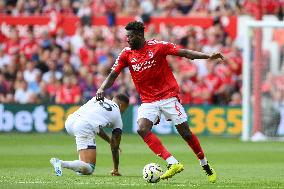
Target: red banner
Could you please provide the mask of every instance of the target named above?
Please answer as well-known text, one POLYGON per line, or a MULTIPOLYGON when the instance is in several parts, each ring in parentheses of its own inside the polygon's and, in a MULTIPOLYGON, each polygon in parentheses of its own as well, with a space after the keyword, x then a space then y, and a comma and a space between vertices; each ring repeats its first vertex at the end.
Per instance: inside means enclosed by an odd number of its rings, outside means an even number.
MULTIPOLYGON (((2 31, 4 26, 13 25, 21 25, 25 26, 30 25, 34 25, 43 27, 47 27, 51 31, 58 27, 62 27, 67 34, 71 35, 75 33, 77 23, 79 22, 79 18, 75 16, 65 16, 58 14, 59 15, 43 16, 20 16, 16 17, 12 16, 0 15, 0 22, 2 31)), ((153 17, 150 22, 158 26, 162 23, 167 24, 172 24, 180 26, 199 26, 205 28, 212 26, 213 22, 213 18, 203 17, 166 17, 168 18, 162 17, 154 17, 153 17)), ((234 17, 223 17, 221 20, 226 32, 233 38, 237 37, 236 36, 237 28, 237 17, 233 16, 234 17)), ((92 21, 93 25, 107 25, 107 17, 94 17, 92 21)), ((116 21, 117 25, 126 25, 129 21, 133 21, 135 19, 132 17, 118 17, 116 21)))

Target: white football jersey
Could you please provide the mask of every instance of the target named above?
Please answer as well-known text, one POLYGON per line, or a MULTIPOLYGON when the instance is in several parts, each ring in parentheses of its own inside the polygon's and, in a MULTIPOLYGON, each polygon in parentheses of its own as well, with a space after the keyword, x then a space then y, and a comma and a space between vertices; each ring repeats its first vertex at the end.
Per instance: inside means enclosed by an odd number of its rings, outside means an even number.
POLYGON ((114 102, 105 98, 104 101, 96 101, 95 97, 93 97, 93 98, 83 105, 76 111, 73 113, 76 115, 81 119, 86 121, 90 124, 91 124, 95 132, 98 132, 100 127, 107 127, 115 129, 118 128, 122 129, 123 125, 122 121, 121 116, 120 110, 117 104, 114 102))

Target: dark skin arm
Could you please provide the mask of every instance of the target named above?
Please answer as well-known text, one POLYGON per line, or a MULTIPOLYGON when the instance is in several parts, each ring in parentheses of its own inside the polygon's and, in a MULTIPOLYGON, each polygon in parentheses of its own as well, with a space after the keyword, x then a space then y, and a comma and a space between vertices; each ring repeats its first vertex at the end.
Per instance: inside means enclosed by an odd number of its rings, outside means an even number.
MULTIPOLYGON (((100 128, 99 133, 96 134, 99 136, 105 141, 110 144, 111 140, 111 138, 106 134, 104 130, 100 128)), ((122 151, 119 147, 119 151, 121 154, 122 151)))
POLYGON ((184 57, 192 60, 197 59, 209 59, 213 60, 217 59, 221 58, 220 59, 224 60, 224 58, 222 54, 220 53, 214 53, 211 55, 206 54, 201 52, 189 50, 187 49, 180 49, 178 52, 177 56, 184 57))
POLYGON ((112 70, 105 80, 104 81, 101 86, 97 91, 96 96, 96 100, 99 101, 104 99, 105 94, 105 90, 111 87, 118 76, 118 74, 114 71, 112 70))
POLYGON ((121 139, 121 135, 122 133, 120 129, 117 129, 113 130, 111 139, 110 143, 112 154, 113 162, 114 166, 112 172, 111 170, 111 175, 114 176, 121 176, 121 175, 118 170, 119 162, 119 147, 121 139))
POLYGON ((105 133, 103 129, 100 128, 99 133, 96 134, 99 136, 108 143, 110 143, 110 139, 111 140, 109 136, 105 133))

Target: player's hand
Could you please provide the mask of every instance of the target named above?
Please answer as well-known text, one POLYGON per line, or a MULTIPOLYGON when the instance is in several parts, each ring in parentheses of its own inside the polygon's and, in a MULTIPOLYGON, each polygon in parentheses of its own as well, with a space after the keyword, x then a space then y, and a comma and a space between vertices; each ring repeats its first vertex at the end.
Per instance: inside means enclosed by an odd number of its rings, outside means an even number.
POLYGON ((111 175, 114 176, 121 176, 121 175, 117 169, 113 169, 111 172, 111 175))
POLYGON ((224 58, 222 54, 220 53, 213 53, 210 57, 209 59, 213 60, 218 59, 224 60, 224 58))
POLYGON ((104 99, 105 93, 102 89, 98 89, 96 95, 96 100, 99 101, 103 101, 104 99))

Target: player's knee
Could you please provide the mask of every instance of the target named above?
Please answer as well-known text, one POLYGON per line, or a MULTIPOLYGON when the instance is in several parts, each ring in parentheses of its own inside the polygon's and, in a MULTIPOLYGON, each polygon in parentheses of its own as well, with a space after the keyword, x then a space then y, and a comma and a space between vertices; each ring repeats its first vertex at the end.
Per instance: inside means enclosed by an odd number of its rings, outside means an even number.
POLYGON ((181 124, 183 125, 177 125, 176 127, 180 135, 186 140, 190 139, 192 137, 192 133, 187 125, 181 124))
POLYGON ((81 168, 80 173, 84 175, 90 175, 94 172, 95 168, 95 165, 93 164, 88 164, 88 165, 81 168))
POLYGON ((149 133, 151 131, 153 124, 152 122, 146 119, 142 119, 138 120, 138 123, 139 127, 137 131, 138 134, 142 137, 146 136, 148 132, 149 133))
POLYGON ((142 137, 146 136, 146 135, 150 130, 148 128, 144 127, 140 127, 139 129, 138 127, 137 133, 142 137))

